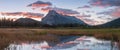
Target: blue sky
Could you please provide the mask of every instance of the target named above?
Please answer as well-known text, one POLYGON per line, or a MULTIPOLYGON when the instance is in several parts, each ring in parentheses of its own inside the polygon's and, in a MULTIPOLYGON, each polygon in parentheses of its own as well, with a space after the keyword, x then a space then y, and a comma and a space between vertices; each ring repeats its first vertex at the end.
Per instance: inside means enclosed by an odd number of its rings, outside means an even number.
POLYGON ((48 10, 55 10, 59 13, 66 15, 71 15, 76 17, 86 22, 86 23, 95 25, 96 24, 101 24, 114 19, 119 17, 115 17, 120 15, 116 14, 120 12, 116 12, 116 9, 119 9, 119 5, 117 4, 112 4, 115 3, 119 3, 120 1, 118 0, 112 2, 114 3, 110 2, 112 0, 105 1, 107 0, 0 0, 0 8, 1 16, 0 14, 1 18, 3 15, 2 15, 3 13, 6 18, 8 17, 11 18, 21 18, 23 16, 30 18, 31 18, 39 20, 48 13, 48 10), (41 16, 38 16, 38 12, 39 14, 41 16), (27 14, 28 15, 23 15, 23 14, 27 14), (16 13, 17 11, 17 15, 16 13), (31 4, 33 5, 30 5, 31 4), (28 6, 29 5, 31 6, 28 6), (112 14, 114 15, 111 15, 112 14), (34 16, 35 15, 37 16, 34 16), (34 17, 31 17, 32 16, 34 17))
MULTIPOLYGON (((27 6, 27 5, 36 1, 40 1, 38 0, 0 0, 0 4, 1 2, 0 7, 1 5, 0 11, 12 12, 21 11, 32 11, 32 10, 25 6, 27 6)), ((65 8, 68 9, 66 8, 72 9, 76 9, 77 7, 85 5, 87 2, 85 0, 81 1, 77 0, 39 0, 41 1, 50 2, 54 5, 52 6, 62 7, 60 8, 65 8)))
POLYGON ((0 0, 0 4, 1 2, 0 7, 1 5, 0 11, 4 12, 4 11, 8 12, 12 12, 23 11, 31 11, 31 9, 27 8, 26 5, 31 3, 35 1, 33 0, 28 1, 30 0, 0 0))

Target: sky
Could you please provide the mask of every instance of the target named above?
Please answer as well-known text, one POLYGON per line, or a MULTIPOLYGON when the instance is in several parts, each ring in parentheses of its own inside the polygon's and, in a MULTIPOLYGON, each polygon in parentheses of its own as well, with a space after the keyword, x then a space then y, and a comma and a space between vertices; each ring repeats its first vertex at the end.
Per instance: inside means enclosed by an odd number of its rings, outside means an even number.
POLYGON ((2 17, 9 18, 17 19, 22 18, 31 18, 36 20, 41 21, 41 20, 49 11, 50 10, 54 10, 60 14, 64 15, 75 16, 77 18, 82 20, 87 23, 91 25, 96 25, 105 23, 120 17, 120 0, 0 0, 0 18, 4 18, 2 17))

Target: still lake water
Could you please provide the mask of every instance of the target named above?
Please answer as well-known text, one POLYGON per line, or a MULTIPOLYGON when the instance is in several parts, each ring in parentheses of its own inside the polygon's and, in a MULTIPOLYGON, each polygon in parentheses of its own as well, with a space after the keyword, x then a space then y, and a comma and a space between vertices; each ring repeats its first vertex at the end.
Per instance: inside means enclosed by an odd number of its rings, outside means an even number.
POLYGON ((48 42, 46 41, 45 41, 38 43, 27 43, 15 44, 11 44, 6 48, 4 49, 7 50, 112 50, 110 49, 114 50, 118 50, 117 42, 116 44, 115 42, 112 48, 111 41, 109 40, 103 40, 97 39, 94 37, 84 36, 80 36, 82 37, 74 37, 65 39, 60 43, 53 46, 50 46, 48 42))

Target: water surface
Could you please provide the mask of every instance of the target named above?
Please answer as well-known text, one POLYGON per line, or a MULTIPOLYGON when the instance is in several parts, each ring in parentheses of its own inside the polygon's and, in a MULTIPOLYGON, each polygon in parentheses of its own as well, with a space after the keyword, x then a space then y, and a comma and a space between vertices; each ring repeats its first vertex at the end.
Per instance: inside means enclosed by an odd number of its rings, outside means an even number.
POLYGON ((114 50, 118 50, 118 47, 116 42, 112 43, 111 42, 110 40, 103 40, 97 39, 94 37, 84 36, 80 36, 82 37, 74 36, 76 37, 64 38, 65 39, 60 42, 62 43, 59 43, 53 46, 49 45, 51 43, 49 43, 46 41, 45 41, 38 43, 27 43, 15 44, 11 44, 6 48, 4 49, 7 50, 112 50, 110 49, 114 50))

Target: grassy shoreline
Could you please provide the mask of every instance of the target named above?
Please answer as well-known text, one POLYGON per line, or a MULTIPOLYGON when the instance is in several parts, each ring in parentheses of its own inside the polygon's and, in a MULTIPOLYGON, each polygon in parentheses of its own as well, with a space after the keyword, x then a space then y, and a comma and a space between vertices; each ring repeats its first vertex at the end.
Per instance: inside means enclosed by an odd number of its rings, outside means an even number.
POLYGON ((1 43, 0 48, 1 50, 6 47, 11 43, 18 42, 28 42, 28 41, 32 42, 41 41, 45 40, 46 41, 58 43, 60 41, 56 38, 58 37, 50 36, 46 35, 49 34, 53 34, 63 36, 75 35, 79 36, 77 35, 81 36, 85 35, 89 36, 93 36, 97 38, 103 39, 116 41, 119 42, 119 46, 120 44, 120 28, 115 29, 111 28, 112 29, 108 28, 110 29, 106 28, 108 29, 71 29, 65 28, 67 29, 63 28, 59 28, 53 29, 54 28, 45 29, 33 28, 35 29, 31 28, 0 28, 0 45, 1 43))

